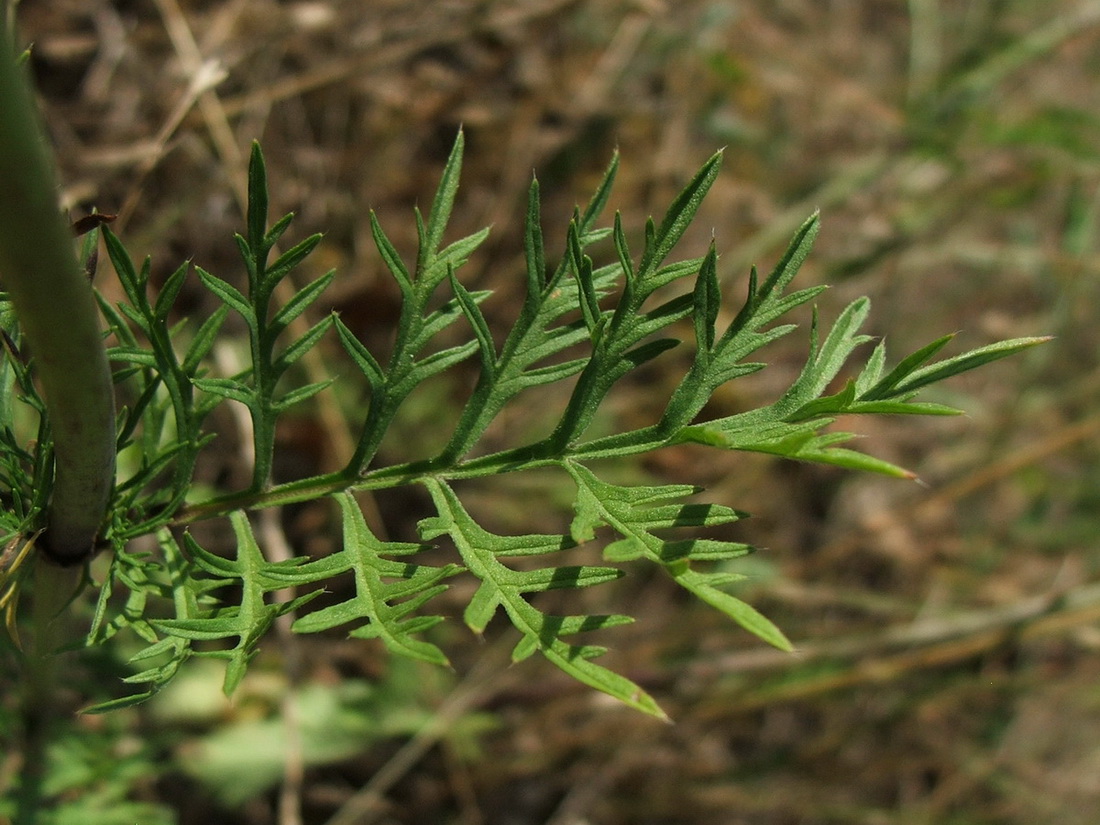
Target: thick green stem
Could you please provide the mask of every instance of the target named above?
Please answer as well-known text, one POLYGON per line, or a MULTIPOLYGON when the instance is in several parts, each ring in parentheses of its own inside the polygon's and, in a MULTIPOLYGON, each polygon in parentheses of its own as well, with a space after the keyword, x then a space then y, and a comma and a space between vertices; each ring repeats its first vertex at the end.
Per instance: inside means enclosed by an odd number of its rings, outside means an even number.
POLYGON ((0 278, 13 303, 36 367, 49 413, 54 444, 55 468, 44 546, 49 556, 62 564, 77 564, 92 553, 96 536, 102 525, 113 483, 115 455, 113 386, 92 289, 76 259, 72 237, 58 209, 55 179, 29 88, 15 59, 12 35, 5 20, 0 22, 0 278))
POLYGON ((48 772, 49 747, 56 733, 59 718, 57 658, 59 651, 69 636, 64 625, 64 609, 69 601, 82 585, 83 571, 74 568, 64 569, 52 564, 37 564, 34 570, 31 634, 24 651, 22 770, 20 780, 20 791, 16 800, 15 825, 35 825, 41 821, 46 805, 44 782, 48 772))

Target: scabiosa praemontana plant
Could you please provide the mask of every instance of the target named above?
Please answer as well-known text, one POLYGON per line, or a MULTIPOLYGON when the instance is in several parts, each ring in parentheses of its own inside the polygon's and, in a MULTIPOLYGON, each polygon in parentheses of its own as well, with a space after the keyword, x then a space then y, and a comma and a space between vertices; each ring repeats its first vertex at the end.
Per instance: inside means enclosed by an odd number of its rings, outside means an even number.
MULTIPOLYGON (((691 535, 744 517, 725 505, 694 503, 691 484, 613 484, 592 468, 598 459, 630 457, 680 443, 759 453, 907 477, 905 470, 843 446, 852 435, 826 428, 843 413, 953 415, 952 408, 915 399, 923 387, 1032 346, 1043 339, 1017 338, 935 361, 952 336, 938 339, 889 368, 882 341, 856 366, 852 354, 872 338, 859 332, 870 308, 866 298, 851 303, 826 331, 813 316, 807 362, 789 389, 771 404, 748 412, 707 420, 704 407, 719 386, 765 368, 750 356, 796 328, 780 319, 817 296, 824 287, 789 288, 818 231, 818 216, 807 219, 767 278, 750 273, 742 305, 724 330, 717 327, 722 294, 714 245, 701 259, 669 260, 718 173, 721 152, 707 161, 658 223, 648 222, 640 252, 631 249, 618 214, 609 226, 599 226, 619 165, 614 158, 587 208, 573 213, 559 266, 546 266, 537 181, 529 189, 525 237, 525 296, 508 335, 498 347, 480 307, 490 292, 468 290, 457 275, 489 231, 445 242, 462 163, 463 137, 459 133, 428 216, 415 215, 419 241, 415 262, 407 264, 371 213, 372 237, 402 299, 389 358, 381 361, 336 315, 327 315, 295 337, 286 333, 336 277, 331 271, 277 303, 276 288, 319 245, 316 234, 275 255, 293 216, 267 224, 267 176, 259 145, 252 146, 245 234, 236 236, 246 275, 244 290, 197 266, 198 281, 219 300, 219 308, 200 323, 168 323, 191 267, 183 264, 153 293, 149 261, 135 266, 120 239, 104 227, 105 246, 126 298, 114 304, 97 294, 120 400, 114 450, 126 455, 98 538, 112 555, 85 643, 98 645, 127 630, 147 643, 132 659, 136 692, 96 707, 99 711, 143 700, 164 685, 192 655, 226 659, 225 691, 232 692, 276 617, 294 611, 294 632, 342 630, 353 637, 379 639, 391 652, 443 665, 447 660, 429 630, 443 619, 428 604, 458 575, 473 576, 478 583, 463 614, 466 625, 479 634, 501 611, 520 633, 514 660, 538 653, 575 678, 649 714, 663 715, 656 702, 634 682, 596 663, 604 648, 583 641, 584 634, 632 622, 627 614, 550 615, 532 598, 545 591, 595 586, 622 577, 625 563, 642 559, 661 568, 673 581, 766 642, 784 650, 791 645, 780 629, 729 589, 741 577, 725 563, 750 551, 741 543, 691 535), (272 484, 276 421, 287 409, 325 391, 330 382, 281 382, 295 363, 327 334, 334 334, 369 390, 353 456, 341 471, 272 484), (457 481, 551 467, 567 475, 575 489, 572 523, 562 534, 499 535, 481 527, 454 488, 457 481), (468 359, 477 363, 478 379, 439 452, 395 465, 381 464, 378 448, 413 390, 468 359), (587 438, 592 421, 616 384, 675 345, 682 321, 693 329, 694 357, 654 424, 609 435, 587 438), (339 550, 322 557, 269 561, 252 530, 249 511, 328 497, 343 524, 339 550), (215 437, 204 425, 213 409, 228 400, 244 405, 251 421, 253 473, 246 487, 202 498, 192 483, 197 460, 215 437), (562 386, 561 412, 546 436, 502 450, 478 452, 482 437, 500 413, 526 390, 562 386), (384 541, 371 530, 352 493, 420 484, 435 511, 419 523, 419 542, 384 541), (210 355, 229 315, 239 315, 247 332, 249 362, 237 375, 218 376, 210 355), (228 517, 237 549, 229 559, 206 550, 185 527, 213 517, 228 517), (601 564, 559 564, 560 552, 598 537, 609 537, 601 564), (310 604, 333 578, 351 573, 355 588, 347 600, 315 609, 310 604), (455 550, 453 562, 432 564, 417 555, 443 540, 455 550), (588 249, 609 237, 615 252, 598 266, 588 249), (133 549, 141 536, 154 536, 155 551, 133 549), (286 587, 302 594, 288 601, 272 597, 286 587), (853 377, 829 394, 841 369, 853 377), (469 334, 445 338, 441 333, 464 325, 469 334), (213 596, 237 593, 231 604, 213 596)), ((0 308, 8 345, 0 376, 6 532, 13 552, 44 527, 41 489, 49 487, 49 404, 36 391, 33 362, 19 356, 22 316, 6 302, 0 308), (19 442, 17 424, 31 414, 39 423, 36 447, 19 442)))

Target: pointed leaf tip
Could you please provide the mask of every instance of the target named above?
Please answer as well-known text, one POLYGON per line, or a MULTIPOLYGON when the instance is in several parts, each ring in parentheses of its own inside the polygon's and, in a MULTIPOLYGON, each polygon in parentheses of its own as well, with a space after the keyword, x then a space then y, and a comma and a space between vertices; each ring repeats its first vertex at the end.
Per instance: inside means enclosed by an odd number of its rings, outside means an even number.
POLYGON ((258 252, 262 246, 265 233, 268 204, 268 190, 264 157, 258 141, 253 141, 250 156, 248 171, 248 199, 247 218, 248 242, 254 254, 258 252))

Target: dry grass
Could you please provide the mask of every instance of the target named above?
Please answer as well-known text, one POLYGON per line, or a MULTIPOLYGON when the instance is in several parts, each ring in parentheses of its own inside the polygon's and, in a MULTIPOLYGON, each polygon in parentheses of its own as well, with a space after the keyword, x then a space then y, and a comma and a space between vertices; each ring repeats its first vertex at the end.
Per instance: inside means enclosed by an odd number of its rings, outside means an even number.
MULTIPOLYGON (((748 264, 769 265, 796 223, 820 207, 826 224, 804 280, 835 284, 822 309, 833 312, 857 293, 873 296, 877 331, 890 330, 895 354, 957 329, 970 346, 1007 335, 1057 334, 1057 343, 944 388, 971 416, 905 425, 868 421, 866 449, 917 470, 926 487, 731 456, 727 461, 688 452, 654 456, 647 471, 707 483, 712 497, 756 514, 744 535, 768 550, 753 559, 753 596, 804 650, 778 658, 654 580, 621 595, 643 619, 616 651, 617 664, 654 689, 678 722, 669 728, 631 714, 531 663, 505 671, 498 650, 455 636, 458 685, 424 700, 439 704, 441 721, 398 752, 395 741, 329 768, 311 768, 277 821, 273 794, 227 814, 182 779, 162 778, 141 792, 180 810, 180 822, 290 823, 299 802, 306 822, 609 825, 856 823, 1093 823, 1100 815, 1097 685, 1097 401, 1095 312, 1100 169, 1095 113, 1100 110, 1100 4, 1086 0, 952 2, 644 0, 438 0, 131 0, 58 0, 20 8, 70 205, 116 212, 134 255, 153 254, 156 272, 171 272, 183 256, 232 278, 247 143, 262 140, 273 185, 273 212, 297 211, 296 231, 328 233, 318 269, 340 269, 331 304, 366 337, 383 343, 395 307, 364 218, 374 208, 401 249, 413 248, 411 205, 427 202, 458 124, 465 124, 469 146, 455 233, 493 223, 494 235, 471 276, 501 292, 490 312, 505 324, 518 264, 523 199, 533 168, 543 184, 546 228, 560 228, 618 146, 624 167, 613 203, 633 228, 664 205, 716 146, 728 145, 726 169, 686 245, 700 251, 715 230, 731 292, 740 291, 748 264), (460 722, 472 708, 490 712, 497 727, 475 735, 460 722)), ((322 412, 284 432, 284 445, 310 466, 332 462, 347 446, 338 421, 322 412)), ((331 641, 304 651, 312 677, 329 680, 384 671, 377 652, 331 641)), ((774 376, 732 388, 718 400, 732 411, 769 398, 797 366, 804 340, 776 350, 774 376)), ((393 508, 380 516, 393 534, 407 530, 412 516, 393 508)), ((648 399, 641 386, 621 409, 644 416, 648 399)), ((309 541, 308 511, 290 531, 294 540, 309 541)))

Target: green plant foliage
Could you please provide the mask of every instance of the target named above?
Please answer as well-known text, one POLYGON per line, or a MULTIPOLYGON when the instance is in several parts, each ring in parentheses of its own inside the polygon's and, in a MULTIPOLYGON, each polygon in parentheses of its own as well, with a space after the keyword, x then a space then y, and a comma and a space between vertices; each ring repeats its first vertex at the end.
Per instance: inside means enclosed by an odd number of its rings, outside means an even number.
MULTIPOLYGON (((49 752, 50 769, 42 791, 57 802, 48 811, 44 811, 33 821, 51 825, 134 825, 172 825, 178 822, 177 814, 166 806, 147 801, 137 801, 132 798, 132 788, 152 786, 162 769, 161 756, 155 748, 135 737, 123 734, 120 720, 95 731, 70 727, 56 733, 49 752)), ((20 822, 19 793, 0 793, 0 822, 20 822)))
POLYGON ((348 635, 359 638, 380 638, 391 652, 441 665, 448 664, 446 657, 437 646, 415 636, 438 624, 444 617, 424 615, 417 612, 426 602, 447 589, 443 580, 463 571, 461 565, 451 564, 440 567, 396 561, 383 556, 409 556, 424 548, 416 543, 381 542, 370 531, 353 497, 346 492, 335 495, 343 513, 343 550, 315 562, 293 568, 284 578, 284 586, 297 585, 330 579, 349 570, 355 574, 356 596, 351 600, 314 611, 296 621, 292 630, 302 633, 316 632, 365 620, 363 624, 350 630, 348 635))
MULTIPOLYGON (((824 288, 788 289, 818 233, 818 217, 810 216, 767 278, 751 273, 744 302, 724 329, 717 328, 722 299, 715 248, 701 258, 672 260, 672 254, 718 174, 722 153, 711 156, 659 221, 646 224, 641 252, 632 251, 619 216, 600 226, 619 165, 614 157, 588 206, 573 213, 559 266, 547 268, 537 181, 529 189, 525 234, 525 296, 510 330, 499 346, 480 307, 490 293, 466 289, 457 273, 488 235, 486 230, 446 243, 447 225, 455 204, 463 151, 458 135, 429 214, 415 213, 418 238, 415 264, 407 264, 372 212, 372 237, 402 299, 389 358, 381 360, 337 317, 330 314, 287 341, 291 324, 315 304, 335 276, 330 272, 276 301, 276 289, 321 242, 317 234, 277 253, 293 216, 267 224, 268 185, 261 149, 252 149, 246 231, 236 237, 246 276, 244 288, 196 266, 199 281, 222 305, 200 324, 170 323, 190 267, 181 265, 153 294, 148 261, 136 267, 120 239, 105 228, 106 247, 126 297, 115 305, 100 297, 121 408, 118 414, 119 479, 103 538, 113 551, 86 644, 100 644, 127 630, 147 644, 132 660, 139 692, 96 706, 100 711, 144 700, 163 687, 193 655, 226 660, 224 691, 232 693, 276 617, 293 611, 295 633, 341 630, 353 637, 380 640, 392 653, 438 664, 448 662, 430 632, 442 619, 429 606, 455 576, 473 576, 478 584, 463 616, 476 634, 500 613, 521 633, 514 660, 539 653, 566 673, 648 714, 663 715, 656 702, 632 681, 596 663, 604 648, 582 636, 633 621, 629 615, 553 615, 540 609, 539 593, 596 586, 619 579, 635 562, 655 564, 678 584, 769 644, 788 650, 791 644, 774 624, 728 590, 740 577, 729 566, 750 547, 700 535, 744 516, 730 507, 692 502, 698 488, 688 485, 618 485, 601 478, 591 464, 688 443, 906 476, 907 471, 843 446, 851 436, 827 428, 844 414, 954 414, 957 410, 915 399, 923 387, 1032 346, 1043 339, 1014 339, 934 362, 951 337, 940 338, 888 369, 881 341, 860 366, 850 362, 871 337, 859 332, 870 308, 866 298, 851 303, 826 332, 814 313, 807 362, 792 386, 770 406, 732 416, 706 420, 705 408, 717 387, 765 368, 751 356, 796 327, 781 321, 824 288), (325 391, 330 382, 298 383, 295 365, 331 331, 364 381, 368 398, 353 456, 341 471, 272 485, 276 422, 286 410, 325 391), (575 484, 574 520, 565 534, 504 536, 484 529, 460 500, 461 481, 537 468, 559 470, 575 484), (440 451, 395 465, 380 465, 378 448, 414 389, 472 358, 479 376, 440 451), (594 419, 616 384, 682 342, 675 334, 686 324, 694 333, 694 355, 656 423, 607 436, 587 437, 594 419), (249 524, 249 510, 330 497, 342 523, 340 548, 323 558, 268 562, 249 524), (211 411, 228 400, 245 406, 252 421, 254 469, 248 486, 202 499, 192 483, 196 464, 214 436, 204 426, 211 411), (353 493, 404 486, 425 487, 436 513, 419 523, 419 543, 384 541, 370 530, 353 493), (549 433, 489 454, 480 445, 489 426, 523 392, 558 384, 567 399, 549 433), (209 356, 230 314, 239 315, 247 334, 249 361, 238 375, 218 375, 209 356), (232 559, 210 553, 181 527, 212 517, 229 517, 237 547, 232 559), (560 563, 562 551, 605 538, 603 565, 560 563), (353 596, 313 609, 312 601, 335 577, 351 577, 353 596), (431 565, 421 559, 424 549, 440 542, 454 549, 454 562, 431 565), (608 263, 596 264, 589 250, 606 238, 615 249, 608 263), (156 536, 154 550, 134 550, 135 537, 156 536), (286 587, 303 594, 287 601, 272 594, 286 587), (829 395, 841 371, 856 376, 829 395)), ((18 326, 4 304, 0 310, 7 348, 0 372, 0 438, 5 445, 0 471, 10 503, 2 528, 10 541, 34 530, 43 504, 33 480, 41 476, 50 438, 31 368, 20 358, 18 326), (37 449, 26 448, 16 425, 29 411, 38 423, 37 449)))
MULTIPOLYGON (((308 684, 301 687, 296 698, 302 721, 300 735, 303 762, 310 767, 345 760, 365 752, 382 740, 413 735, 431 720, 431 711, 419 697, 424 687, 424 673, 415 661, 393 669, 382 679, 370 682, 348 679, 334 685, 308 684)), ((237 808, 279 784, 283 780, 288 742, 288 723, 275 704, 265 716, 254 713, 226 722, 223 718, 200 738, 188 744, 189 758, 180 761, 180 768, 201 781, 226 807, 237 808)), ((188 705, 177 689, 182 678, 157 699, 161 708, 169 702, 188 705)), ((189 722, 192 726, 213 721, 177 715, 176 720, 189 722)))

